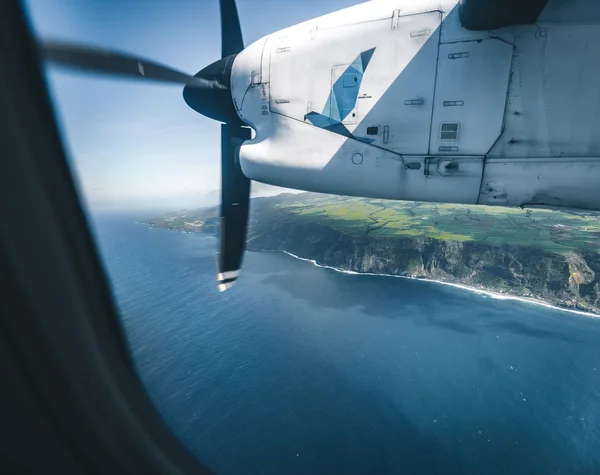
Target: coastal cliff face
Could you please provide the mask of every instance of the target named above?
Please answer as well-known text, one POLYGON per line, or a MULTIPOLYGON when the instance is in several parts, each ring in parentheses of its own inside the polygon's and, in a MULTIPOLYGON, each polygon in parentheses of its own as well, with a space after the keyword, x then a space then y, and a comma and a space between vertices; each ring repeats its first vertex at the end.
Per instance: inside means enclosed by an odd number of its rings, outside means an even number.
POLYGON ((251 229, 248 244, 249 250, 281 250, 315 261, 320 264, 358 272, 387 274, 430 279, 462 284, 486 290, 542 300, 562 307, 600 313, 600 254, 593 252, 573 252, 563 255, 549 253, 527 246, 502 245, 497 247, 474 242, 445 241, 427 237, 394 238, 376 237, 365 238, 348 235, 327 227, 286 223, 280 226, 271 226, 268 232, 261 232, 260 227, 251 229))
MULTIPOLYGON (((308 194, 252 199, 247 245, 248 250, 286 251, 300 257, 314 260, 319 264, 357 272, 398 275, 461 284, 484 290, 540 300, 562 307, 600 314, 600 219, 597 215, 543 210, 524 210, 415 203, 404 203, 308 194)), ((148 222, 151 226, 186 232, 204 232, 214 234, 218 232, 217 208, 175 213, 148 222)))

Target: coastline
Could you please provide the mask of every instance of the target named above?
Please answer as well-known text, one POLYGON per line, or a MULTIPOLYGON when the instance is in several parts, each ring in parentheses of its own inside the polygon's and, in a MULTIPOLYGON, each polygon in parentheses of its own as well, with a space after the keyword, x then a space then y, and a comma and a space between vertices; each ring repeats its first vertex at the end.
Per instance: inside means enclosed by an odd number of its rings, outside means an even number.
MULTIPOLYGON (((316 260, 302 257, 285 250, 253 249, 248 249, 248 251, 255 252, 281 252, 289 256, 299 260, 308 262, 317 267, 328 269, 341 273, 352 275, 374 276, 400 278, 440 284, 450 286, 488 297, 498 300, 513 300, 545 307, 551 309, 572 313, 587 317, 600 318, 600 313, 595 313, 558 306, 543 300, 520 296, 497 292, 491 290, 470 286, 463 284, 439 280, 423 277, 415 277, 392 274, 365 272, 360 272, 339 268, 318 263, 316 260)), ((145 224, 150 229, 161 229, 173 232, 178 232, 186 234, 198 234, 198 231, 186 231, 178 230, 152 225, 148 225, 148 223, 140 222, 140 224, 145 224)), ((214 235, 206 238, 211 239, 215 239, 214 235)))
POLYGON ((353 275, 372 276, 388 277, 415 280, 446 285, 465 290, 481 295, 484 295, 499 300, 514 300, 541 306, 548 308, 572 313, 588 317, 600 318, 600 314, 597 314, 580 310, 570 309, 557 306, 545 301, 536 299, 511 295, 478 288, 456 283, 442 281, 419 277, 414 277, 389 274, 370 273, 347 270, 320 264, 313 259, 304 258, 284 250, 253 250, 260 252, 281 252, 299 260, 308 262, 317 267, 328 269, 341 273, 353 275))

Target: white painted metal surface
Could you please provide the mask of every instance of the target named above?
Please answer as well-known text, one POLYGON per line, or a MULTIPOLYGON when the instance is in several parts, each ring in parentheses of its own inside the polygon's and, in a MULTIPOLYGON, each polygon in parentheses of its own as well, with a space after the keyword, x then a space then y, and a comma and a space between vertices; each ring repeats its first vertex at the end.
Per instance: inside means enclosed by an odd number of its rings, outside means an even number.
POLYGON ((479 204, 509 206, 546 205, 556 207, 564 207, 587 209, 600 209, 600 194, 596 192, 600 181, 600 162, 597 158, 579 157, 571 157, 567 160, 551 158, 531 159, 490 159, 486 161, 479 204))
POLYGON ((596 188, 600 182, 600 7, 592 0, 550 1, 536 25, 514 26, 493 31, 466 31, 460 24, 455 0, 426 1, 379 0, 359 5, 276 32, 248 47, 235 60, 232 75, 232 92, 239 115, 255 132, 253 139, 241 146, 240 165, 250 179, 281 186, 320 192, 397 199, 517 206, 531 204, 600 209, 596 188), (351 82, 342 92, 343 112, 331 106, 332 85, 344 83, 344 75, 357 75, 356 101, 350 101, 351 82), (360 56, 374 47, 374 51, 363 72, 360 56))
POLYGON ((544 28, 522 28, 518 40, 504 133, 501 139, 490 153, 489 157, 525 157, 600 156, 600 87, 598 87, 600 74, 600 25, 555 25, 544 28))
POLYGON ((388 125, 389 135, 385 148, 398 153, 409 154, 428 154, 429 132, 433 102, 439 27, 442 15, 437 11, 393 18, 393 10, 387 18, 337 27, 319 28, 313 39, 309 39, 309 32, 303 31, 278 37, 271 51, 271 111, 303 121, 306 113, 312 110, 323 113, 332 85, 361 52, 375 48, 372 59, 364 75, 355 107, 343 122, 357 136, 365 136, 367 126, 379 126, 381 133, 375 139, 375 145, 383 146, 383 127, 388 125), (405 105, 412 100, 414 105, 405 105))
POLYGON ((438 68, 435 86, 435 100, 429 153, 445 155, 477 155, 484 156, 492 147, 502 132, 513 51, 513 46, 502 40, 491 38, 489 39, 441 44, 439 50, 438 68), (461 128, 456 140, 445 140, 440 137, 441 123, 457 122, 461 128))

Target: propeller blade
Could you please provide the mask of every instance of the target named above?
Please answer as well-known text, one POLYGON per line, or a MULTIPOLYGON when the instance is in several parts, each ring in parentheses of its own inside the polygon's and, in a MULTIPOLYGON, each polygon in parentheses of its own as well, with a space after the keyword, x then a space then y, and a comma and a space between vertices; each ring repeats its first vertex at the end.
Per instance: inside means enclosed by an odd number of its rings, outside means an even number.
POLYGON ((239 148, 244 141, 251 138, 251 129, 238 126, 222 124, 221 131, 222 198, 221 204, 219 238, 218 269, 217 282, 219 291, 224 291, 231 287, 239 276, 245 250, 250 194, 250 180, 243 175, 238 163, 239 148))
POLYGON ((235 0, 220 0, 221 30, 222 58, 238 53, 244 49, 244 47, 240 23, 235 0))
POLYGON ((158 81, 179 84, 197 85, 203 87, 215 87, 214 81, 210 81, 183 73, 163 65, 123 53, 97 47, 67 42, 43 40, 40 46, 43 57, 49 62, 74 69, 95 73, 119 77, 158 81))

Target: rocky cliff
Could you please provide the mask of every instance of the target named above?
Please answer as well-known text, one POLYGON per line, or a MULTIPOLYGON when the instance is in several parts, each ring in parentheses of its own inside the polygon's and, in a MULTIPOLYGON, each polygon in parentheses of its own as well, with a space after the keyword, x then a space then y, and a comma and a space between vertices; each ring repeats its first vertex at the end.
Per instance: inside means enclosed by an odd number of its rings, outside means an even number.
POLYGON ((562 307, 600 313, 600 254, 588 251, 578 252, 574 251, 561 255, 538 250, 530 246, 503 245, 497 247, 475 242, 444 241, 426 237, 396 238, 351 236, 328 227, 309 224, 294 224, 286 223, 279 226, 271 224, 268 230, 253 225, 249 233, 248 250, 284 250, 304 258, 313 259, 320 264, 358 272, 389 274, 432 279, 471 286, 477 288, 546 301, 562 307))
MULTIPOLYGON (((388 274, 431 279, 466 285, 485 290, 545 301, 557 306, 600 314, 600 219, 594 215, 570 214, 566 212, 501 210, 482 207, 449 208, 445 205, 388 202, 313 195, 282 195, 278 197, 253 199, 247 246, 249 250, 283 250, 328 266, 359 272, 388 274)), ((148 222, 152 226, 181 231, 218 233, 217 207, 206 210, 176 213, 148 222)))

